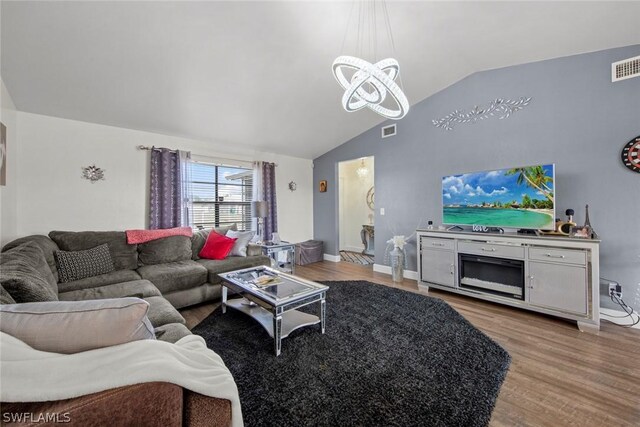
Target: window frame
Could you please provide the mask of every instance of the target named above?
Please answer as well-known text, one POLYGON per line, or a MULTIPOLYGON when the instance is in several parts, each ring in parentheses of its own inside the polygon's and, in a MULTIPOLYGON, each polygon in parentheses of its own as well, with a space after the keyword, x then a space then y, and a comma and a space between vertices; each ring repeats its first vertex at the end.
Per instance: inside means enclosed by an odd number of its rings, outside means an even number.
POLYGON ((188 167, 193 168, 196 164, 213 168, 213 175, 212 180, 206 181, 194 179, 192 169, 189 174, 190 178, 188 184, 190 201, 192 214, 190 215, 191 227, 195 229, 199 229, 229 226, 236 223, 238 231, 252 230, 253 226, 253 218, 251 214, 251 206, 253 191, 253 170, 247 167, 214 163, 212 162, 193 161, 189 163, 188 167), (233 187, 237 187, 243 200, 241 201, 231 201, 219 200, 222 197, 220 189, 222 186, 233 187), (212 186, 213 192, 213 200, 196 200, 194 189, 195 185, 206 186, 212 186), (231 183, 226 180, 221 182, 220 169, 234 169, 238 171, 233 175, 240 175, 245 174, 245 176, 239 176, 240 183, 231 183), (196 221, 196 206, 213 206, 213 215, 211 221, 206 221, 207 218, 202 217, 202 221, 196 221), (222 208, 236 206, 240 209, 241 220, 233 220, 224 216, 224 212, 221 213, 222 208))

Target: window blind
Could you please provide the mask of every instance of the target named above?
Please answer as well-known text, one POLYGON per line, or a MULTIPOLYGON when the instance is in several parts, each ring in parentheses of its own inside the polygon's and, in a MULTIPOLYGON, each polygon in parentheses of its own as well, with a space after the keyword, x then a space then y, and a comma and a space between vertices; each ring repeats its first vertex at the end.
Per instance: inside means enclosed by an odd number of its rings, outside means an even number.
POLYGON ((253 173, 251 169, 202 163, 190 163, 191 180, 190 185, 191 190, 193 228, 207 228, 225 226, 237 224, 238 230, 250 230, 252 222, 251 209, 253 178, 253 173))

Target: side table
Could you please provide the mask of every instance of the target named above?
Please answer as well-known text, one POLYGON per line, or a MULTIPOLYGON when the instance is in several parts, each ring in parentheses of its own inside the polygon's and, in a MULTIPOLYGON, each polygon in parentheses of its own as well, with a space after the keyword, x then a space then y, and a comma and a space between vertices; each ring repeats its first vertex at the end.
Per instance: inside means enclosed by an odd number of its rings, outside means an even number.
POLYGON ((286 242, 282 242, 278 244, 261 243, 257 245, 261 247, 263 255, 269 256, 272 260, 272 265, 277 269, 283 272, 293 274, 295 271, 295 244, 286 242))

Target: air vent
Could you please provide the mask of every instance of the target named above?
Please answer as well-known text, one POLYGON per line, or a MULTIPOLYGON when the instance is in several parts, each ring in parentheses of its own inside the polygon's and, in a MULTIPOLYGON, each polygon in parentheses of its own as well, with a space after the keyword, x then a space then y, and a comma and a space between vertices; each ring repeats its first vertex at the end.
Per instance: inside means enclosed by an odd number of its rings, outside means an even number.
POLYGON ((381 137, 384 138, 390 137, 396 135, 397 131, 397 127, 396 123, 391 125, 387 126, 381 128, 381 137))
POLYGON ((631 78, 640 76, 640 56, 635 57, 612 63, 612 82, 614 82, 631 78))

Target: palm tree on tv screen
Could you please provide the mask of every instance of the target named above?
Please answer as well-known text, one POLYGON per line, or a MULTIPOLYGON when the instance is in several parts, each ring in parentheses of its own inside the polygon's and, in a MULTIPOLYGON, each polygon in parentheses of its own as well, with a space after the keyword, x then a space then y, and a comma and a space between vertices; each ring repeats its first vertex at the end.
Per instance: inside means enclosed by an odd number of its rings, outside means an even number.
POLYGON ((517 184, 521 185, 525 182, 529 186, 538 190, 548 199, 553 203, 554 199, 552 189, 547 184, 553 181, 552 177, 548 176, 542 166, 535 166, 531 167, 517 168, 509 169, 506 173, 506 175, 517 175, 517 184))

